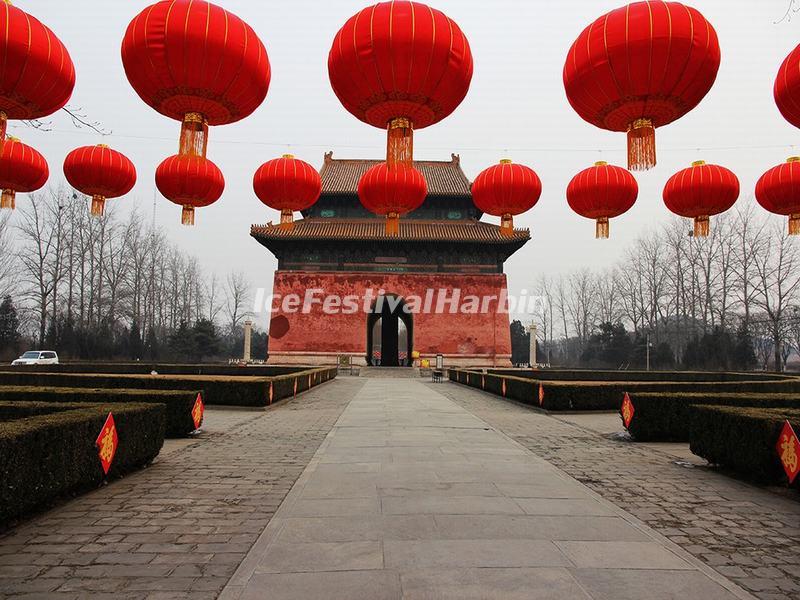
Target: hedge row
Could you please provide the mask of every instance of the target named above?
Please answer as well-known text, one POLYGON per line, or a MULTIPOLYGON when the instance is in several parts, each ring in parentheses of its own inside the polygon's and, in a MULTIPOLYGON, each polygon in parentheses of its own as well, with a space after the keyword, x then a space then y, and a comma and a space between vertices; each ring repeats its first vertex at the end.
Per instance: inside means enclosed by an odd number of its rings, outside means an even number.
POLYGON ((695 405, 706 405, 765 408, 800 408, 800 393, 786 394, 767 393, 763 394, 743 393, 629 393, 634 409, 633 417, 627 429, 636 441, 689 442, 691 418, 695 405))
POLYGON ((158 374, 173 375, 247 376, 271 377, 303 371, 312 368, 308 366, 239 365, 190 363, 184 364, 176 363, 128 362, 73 362, 54 365, 26 365, 22 366, 0 365, 0 372, 33 372, 113 374, 138 374, 147 375, 155 370, 158 374))
POLYGON ((119 389, 61 387, 10 386, 0 386, 0 402, 105 403, 126 403, 135 402, 164 404, 166 408, 166 437, 184 437, 196 429, 192 412, 199 394, 202 399, 202 391, 119 389))
POLYGON ((531 370, 517 369, 488 369, 488 373, 544 381, 586 381, 609 382, 724 382, 765 380, 766 381, 791 379, 795 378, 784 374, 772 373, 707 372, 699 371, 639 371, 617 370, 586 370, 576 369, 572 370, 552 369, 531 370))
MULTIPOLYGON (((784 408, 766 409, 762 408, 709 406, 700 405, 693 408, 691 415, 690 448, 693 453, 706 459, 711 463, 729 468, 762 483, 780 484, 787 481, 776 447, 784 421, 789 420, 796 433, 800 431, 800 410, 784 408)), ((794 487, 800 487, 800 476, 795 480, 794 487)))
POLYGON ((158 455, 163 443, 165 431, 165 409, 163 405, 138 403, 89 405, 81 403, 21 403, 0 402, 0 528, 19 516, 45 506, 60 497, 96 487, 107 478, 115 478, 148 464, 158 455), (119 444, 108 474, 104 475, 95 444, 109 412, 113 413, 118 434, 119 444))
POLYGON ((546 381, 461 370, 449 370, 449 376, 451 380, 494 393, 528 404, 541 406, 547 410, 558 411, 573 410, 578 411, 619 410, 625 392, 633 393, 652 392, 672 393, 687 392, 720 393, 785 393, 800 392, 800 379, 764 380, 725 382, 632 382, 610 381, 546 381), (543 402, 539 402, 540 392, 543 396, 543 402), (505 380, 505 394, 501 391, 505 380))
POLYGON ((194 375, 134 375, 100 374, 45 373, 17 371, 11 372, 0 372, 0 385, 21 386, 92 388, 158 390, 180 390, 191 391, 202 390, 207 404, 216 405, 262 407, 294 393, 294 379, 298 381, 297 392, 303 391, 335 377, 337 372, 336 367, 311 369, 292 374, 273 377, 249 377, 194 375))

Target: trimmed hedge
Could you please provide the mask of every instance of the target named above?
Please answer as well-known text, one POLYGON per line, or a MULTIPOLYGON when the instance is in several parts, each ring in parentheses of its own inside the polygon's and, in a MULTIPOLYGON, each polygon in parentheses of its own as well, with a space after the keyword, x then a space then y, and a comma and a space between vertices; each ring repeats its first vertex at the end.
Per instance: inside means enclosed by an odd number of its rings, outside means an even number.
POLYGON ((158 403, 166 406, 166 437, 183 437, 195 430, 192 413, 198 394, 202 395, 202 391, 119 389, 61 387, 7 386, 0 386, 0 402, 13 401, 17 402, 122 403, 138 402, 147 403, 158 403))
POLYGON ((493 374, 532 379, 539 381, 594 381, 617 382, 621 381, 662 382, 725 382, 762 380, 766 381, 791 379, 796 378, 790 375, 775 373, 753 372, 740 373, 736 372, 679 371, 632 371, 624 370, 542 369, 538 370, 522 369, 488 369, 489 373, 493 374))
POLYGON ((314 367, 310 366, 239 365, 191 363, 184 364, 178 363, 124 362, 69 362, 56 365, 30 365, 22 366, 0 365, 0 372, 38 372, 71 373, 118 374, 136 374, 149 375, 154 369, 158 374, 171 375, 249 376, 270 377, 304 371, 314 367))
POLYGON ((16 371, 12 372, 0 372, 0 385, 23 386, 92 388, 159 390, 202 390, 207 404, 216 405, 262 407, 283 398, 294 395, 294 378, 298 380, 297 393, 336 377, 337 371, 336 367, 312 369, 291 374, 272 377, 247 377, 196 375, 134 375, 100 374, 45 373, 16 371), (274 387, 270 401, 270 386, 274 387))
MULTIPOLYGON (((787 479, 776 450, 776 446, 784 421, 788 419, 796 432, 800 431, 800 409, 769 409, 745 407, 699 406, 694 407, 692 411, 690 435, 690 448, 693 453, 706 459, 711 463, 729 468, 749 478, 764 483, 780 484, 786 483, 787 479)), ((794 487, 800 487, 800 477, 795 482, 794 487)))
POLYGON ((636 441, 656 441, 689 442, 691 415, 694 405, 705 405, 768 408, 800 408, 800 394, 705 393, 629 393, 634 407, 634 414, 628 430, 636 441))
POLYGON ((117 478, 149 463, 157 456, 163 444, 165 429, 165 407, 160 404, 129 403, 125 404, 13 403, 0 401, 0 507, 0 527, 27 513, 46 506, 58 498, 99 486, 104 480, 117 478), (119 439, 119 445, 107 476, 103 472, 95 443, 109 412, 113 413, 119 439))
POLYGON ((619 410, 624 393, 659 392, 666 393, 693 392, 714 393, 787 393, 800 392, 800 379, 764 380, 729 382, 632 382, 610 381, 542 381, 525 378, 487 374, 474 371, 450 370, 449 375, 451 380, 502 395, 502 380, 506 382, 506 397, 528 404, 539 406, 539 388, 541 384, 544 395, 542 408, 554 411, 569 411, 619 410))

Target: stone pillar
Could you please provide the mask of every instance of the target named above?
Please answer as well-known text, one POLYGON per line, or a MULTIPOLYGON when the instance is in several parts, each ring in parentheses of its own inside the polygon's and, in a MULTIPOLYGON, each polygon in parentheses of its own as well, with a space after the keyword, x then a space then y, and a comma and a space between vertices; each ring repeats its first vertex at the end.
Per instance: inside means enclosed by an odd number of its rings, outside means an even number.
POLYGON ((252 322, 248 320, 244 324, 244 354, 243 358, 244 362, 249 362, 251 359, 251 336, 252 322))
POLYGON ((535 323, 531 322, 529 327, 530 339, 530 349, 529 364, 533 369, 537 363, 536 348, 537 326, 535 323))

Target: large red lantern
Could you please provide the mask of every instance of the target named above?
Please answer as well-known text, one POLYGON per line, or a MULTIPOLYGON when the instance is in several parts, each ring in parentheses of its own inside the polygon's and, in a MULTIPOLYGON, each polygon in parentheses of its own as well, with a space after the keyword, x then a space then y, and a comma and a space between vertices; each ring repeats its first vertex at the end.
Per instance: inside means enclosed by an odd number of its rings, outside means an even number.
POLYGON ((270 81, 270 67, 265 47, 249 25, 227 10, 203 0, 163 0, 144 9, 129 25, 122 43, 122 59, 128 80, 143 101, 162 114, 182 122, 179 154, 206 155, 208 126, 233 123, 250 115, 265 99, 270 81))
POLYGON ((301 211, 311 207, 319 198, 321 191, 321 179, 319 173, 309 164, 296 158, 292 155, 287 154, 280 158, 271 160, 263 164, 255 173, 253 183, 255 193, 264 204, 281 212, 281 224, 288 228, 292 228, 294 211, 301 211))
POLYGON ((167 158, 157 168, 155 176, 156 185, 163 196, 172 202, 182 206, 182 224, 191 226, 195 224, 195 208, 204 207, 216 202, 222 194, 225 184, 223 175, 219 168, 211 161, 201 156, 179 154, 167 158))
POLYGON ((596 221, 596 238, 609 238, 609 219, 622 215, 634 205, 638 195, 638 185, 632 174, 626 169, 599 161, 595 165, 580 172, 570 182, 567 189, 567 201, 572 210, 582 216, 596 221))
POLYGON ((787 162, 779 165, 769 170, 758 180, 755 191, 756 199, 763 208, 772 213, 789 217, 788 231, 790 235, 800 235, 800 157, 790 157, 787 162))
POLYGON ((715 30, 698 10, 677 2, 646 1, 632 3, 603 15, 583 31, 571 47, 564 67, 563 78, 568 100, 577 113, 586 121, 602 129, 628 133, 628 167, 633 170, 646 170, 656 165, 655 129, 673 122, 696 107, 713 86, 720 64, 720 50, 715 30))
POLYGON ((707 164, 703 161, 695 161, 690 168, 679 171, 668 180, 663 191, 663 200, 668 209, 677 215, 694 219, 694 237, 705 237, 709 234, 710 217, 726 211, 731 208, 738 198, 740 189, 739 180, 733 172, 721 166, 707 164))
POLYGON ((87 146, 78 148, 69 153, 64 162, 63 168, 66 179, 72 187, 84 194, 92 196, 91 214, 95 216, 103 216, 106 199, 119 197, 128 193, 136 183, 136 169, 132 162, 123 154, 110 148, 105 145, 101 144, 94 146, 87 146))
POLYGON ((538 201, 542 192, 542 184, 534 170, 521 164, 514 164, 510 159, 502 159, 499 164, 491 166, 480 173, 472 184, 472 194, 474 203, 479 210, 488 214, 501 217, 501 234, 508 237, 513 236, 513 216, 521 214, 532 208, 538 201))
POLYGON ((396 236, 399 232, 399 217, 416 209, 424 203, 427 193, 427 183, 422 173, 415 168, 401 163, 391 168, 385 163, 379 163, 364 173, 359 182, 358 193, 362 205, 369 211, 387 218, 386 225, 386 234, 396 236))
POLYGON ((0 146, 5 138, 7 119, 35 119, 47 116, 62 108, 70 98, 75 84, 75 69, 68 52, 63 44, 51 30, 34 17, 5 1, 0 3, 0 146))
POLYGON ((387 162, 392 166, 399 161, 411 167, 413 153, 413 131, 439 122, 455 110, 467 94, 473 73, 473 60, 468 42, 458 25, 443 13, 422 3, 398 0, 379 3, 364 9, 349 19, 337 34, 329 54, 328 65, 330 81, 335 93, 346 109, 360 120, 376 127, 388 130, 387 162))
POLYGON ((0 200, 0 209, 14 209, 16 192, 29 193, 40 189, 46 182, 49 176, 49 169, 46 161, 40 153, 31 147, 12 137, 8 137, 0 150, 0 189, 2 193, 0 200))
POLYGON ((786 58, 780 68, 774 84, 774 99, 781 113, 787 121, 796 127, 800 127, 800 46, 797 46, 786 58))

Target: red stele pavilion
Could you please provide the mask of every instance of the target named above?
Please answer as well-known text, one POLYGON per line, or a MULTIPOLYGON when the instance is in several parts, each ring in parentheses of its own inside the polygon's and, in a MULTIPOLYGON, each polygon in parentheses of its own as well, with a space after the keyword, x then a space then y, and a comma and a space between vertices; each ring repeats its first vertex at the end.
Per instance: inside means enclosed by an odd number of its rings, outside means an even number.
POLYGON ((455 154, 450 161, 414 161, 427 180, 428 194, 423 206, 400 220, 399 236, 386 235, 384 219, 367 212, 358 200, 357 187, 361 175, 380 160, 333 159, 332 153, 326 153, 321 171, 322 191, 319 201, 289 228, 274 224, 251 226, 251 236, 273 253, 279 261, 274 280, 269 362, 283 364, 332 364, 346 354, 356 364, 394 366, 411 364, 412 356, 433 360, 441 353, 449 366, 509 366, 511 350, 508 312, 497 311, 498 302, 489 305, 491 310, 478 310, 464 301, 469 296, 485 299, 504 298, 508 287, 503 263, 531 238, 528 229, 516 229, 510 238, 501 235, 499 226, 479 221, 481 214, 473 205, 469 183, 455 154), (358 297, 358 311, 324 311, 323 300, 328 296, 358 297), (303 298, 312 289, 319 302, 307 303, 304 308, 285 310, 282 299, 293 293, 303 298), (436 312, 436 304, 444 299, 443 312, 436 312))

